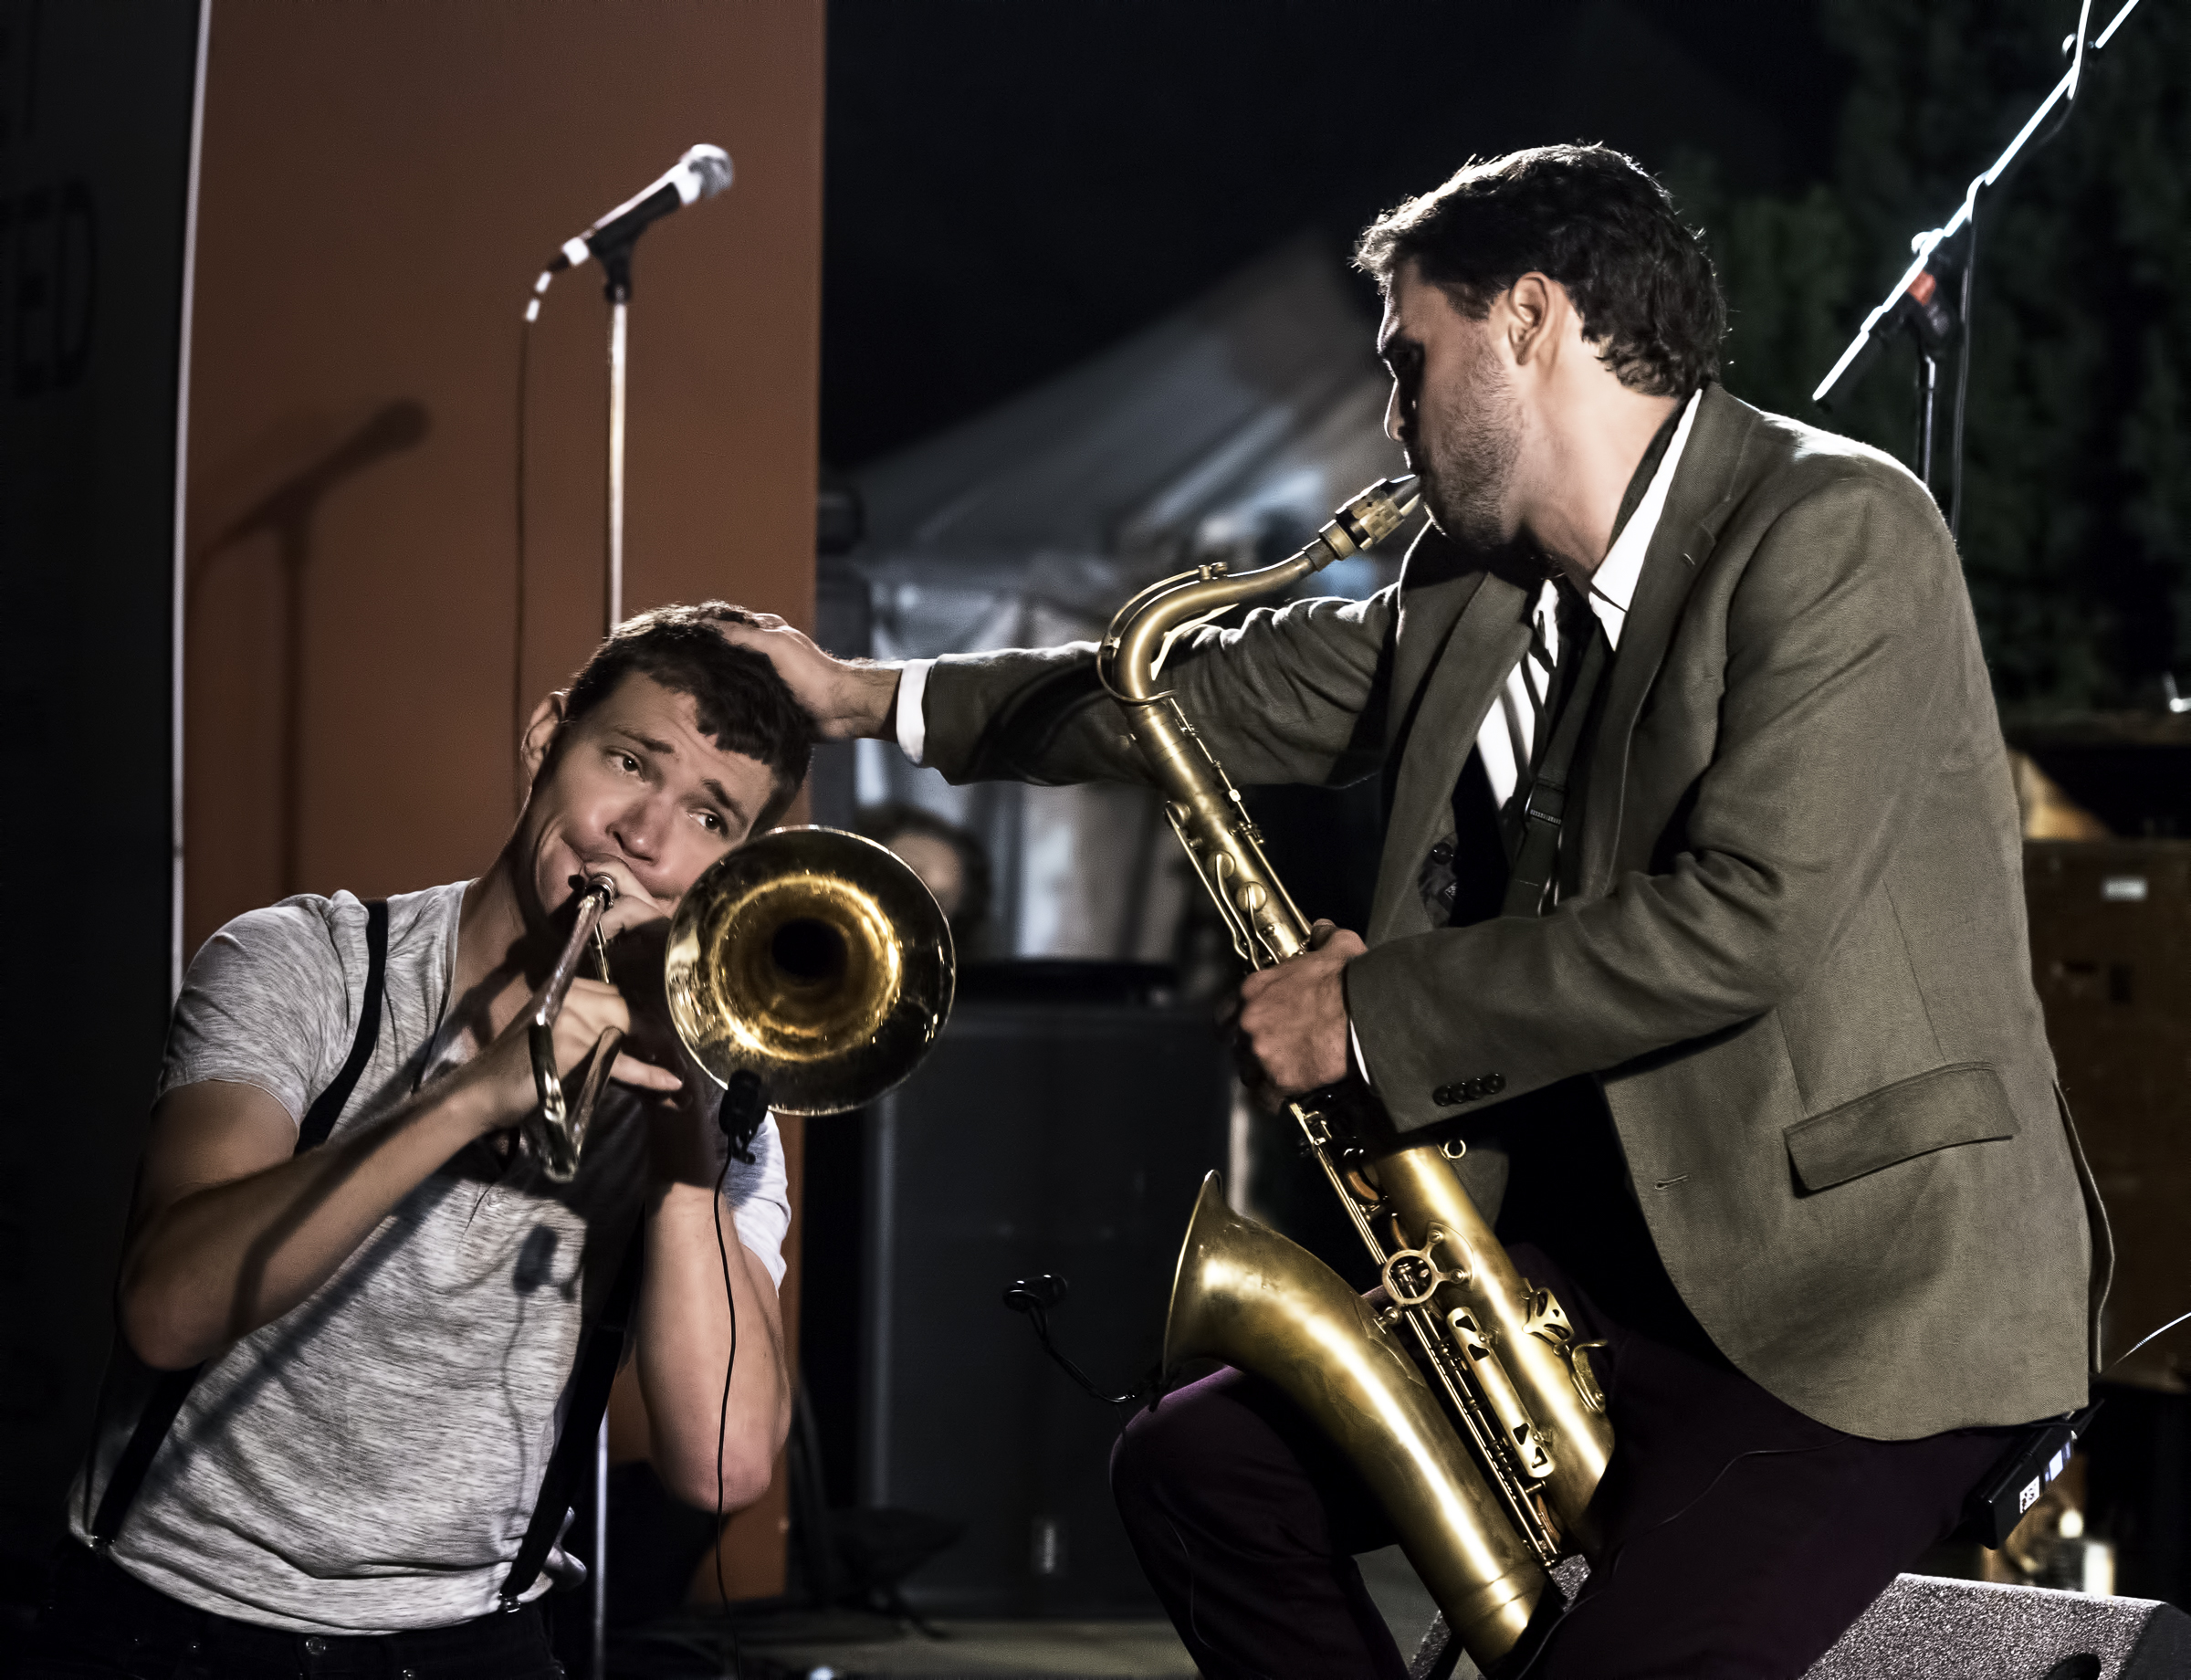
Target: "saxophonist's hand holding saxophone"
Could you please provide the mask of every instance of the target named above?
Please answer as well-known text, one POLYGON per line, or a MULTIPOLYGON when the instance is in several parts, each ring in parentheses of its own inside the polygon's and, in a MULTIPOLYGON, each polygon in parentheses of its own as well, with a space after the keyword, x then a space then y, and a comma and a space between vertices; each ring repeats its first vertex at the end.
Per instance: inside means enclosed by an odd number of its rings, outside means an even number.
POLYGON ((1347 1076, 1350 1065, 1348 1020, 1343 977, 1346 965, 1367 950, 1361 938, 1326 919, 1313 923, 1308 947, 1284 962, 1251 972, 1243 981, 1233 1026, 1242 1077, 1261 1108, 1276 1114, 1286 1098, 1337 1083, 1347 1076))

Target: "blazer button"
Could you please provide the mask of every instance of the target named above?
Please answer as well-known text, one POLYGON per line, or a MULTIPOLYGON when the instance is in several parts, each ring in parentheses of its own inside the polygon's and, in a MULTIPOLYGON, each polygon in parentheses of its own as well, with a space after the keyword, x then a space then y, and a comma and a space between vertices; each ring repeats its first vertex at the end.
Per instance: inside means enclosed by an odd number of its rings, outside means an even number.
POLYGON ((1452 1106, 1467 1100, 1457 1086, 1448 1084, 1435 1088, 1432 1094, 1433 1102, 1441 1106, 1452 1106))
POLYGON ((1504 1082, 1502 1075, 1494 1072, 1483 1076, 1480 1082, 1483 1093, 1487 1095, 1495 1095, 1504 1089, 1504 1082))
POLYGON ((1450 843, 1441 841, 1432 846, 1429 854, 1429 861, 1434 865, 1441 866, 1450 863, 1454 856, 1454 846, 1450 843))

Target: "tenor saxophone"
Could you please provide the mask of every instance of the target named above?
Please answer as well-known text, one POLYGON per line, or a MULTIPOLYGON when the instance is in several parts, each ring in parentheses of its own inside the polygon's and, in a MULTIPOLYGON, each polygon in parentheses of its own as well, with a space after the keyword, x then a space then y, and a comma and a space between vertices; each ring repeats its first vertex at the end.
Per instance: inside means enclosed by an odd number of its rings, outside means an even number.
MULTIPOLYGON (((1388 1301, 1365 1301, 1313 1255, 1225 1207, 1216 1173, 1206 1180, 1181 1250, 1163 1343, 1167 1370, 1193 1357, 1217 1357, 1277 1383, 1345 1453, 1383 1506, 1408 1556, 1472 1659, 1487 1668, 1513 1648, 1544 1592, 1552 1563, 1589 1545, 1585 1512, 1611 1452, 1603 1391, 1557 1299, 1521 1276, 1453 1171, 1463 1144, 1405 1140, 1369 1090, 1353 1081, 1288 1103, 1307 1150, 1380 1272, 1388 1301)), ((1150 585, 1115 615, 1097 656, 1100 678, 1122 709, 1183 848, 1250 967, 1273 967, 1308 948, 1312 930, 1273 870, 1239 793, 1159 675, 1174 643, 1236 604, 1272 594, 1392 533, 1417 505, 1415 479, 1386 479, 1358 495, 1303 549, 1281 563, 1235 575, 1215 562, 1150 585)))

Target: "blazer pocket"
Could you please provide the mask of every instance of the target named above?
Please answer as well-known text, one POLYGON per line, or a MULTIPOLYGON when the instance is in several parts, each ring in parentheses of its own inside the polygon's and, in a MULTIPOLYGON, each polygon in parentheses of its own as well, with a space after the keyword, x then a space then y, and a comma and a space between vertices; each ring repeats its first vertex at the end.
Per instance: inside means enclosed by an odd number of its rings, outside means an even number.
POLYGON ((2013 1139, 2019 1129, 1996 1067, 1985 1062, 1947 1066, 1898 1082, 1785 1129, 1787 1150, 1802 1192, 1819 1192, 1921 1155, 1962 1144, 2013 1139))

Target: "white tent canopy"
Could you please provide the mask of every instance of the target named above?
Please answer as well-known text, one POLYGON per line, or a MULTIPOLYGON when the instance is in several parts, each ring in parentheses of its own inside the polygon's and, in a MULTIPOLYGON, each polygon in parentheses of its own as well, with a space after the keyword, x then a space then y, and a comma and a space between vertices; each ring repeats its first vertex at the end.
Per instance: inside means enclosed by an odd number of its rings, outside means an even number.
MULTIPOLYGON (((1290 553, 1360 486, 1402 470, 1400 450, 1380 431, 1388 383, 1374 356, 1368 299, 1331 251, 1305 238, 1267 256, 1196 303, 1052 382, 859 474, 868 535, 853 562, 871 587, 876 656, 910 657, 1093 637, 1128 594, 1154 578, 1219 552, 1236 562, 1290 553)), ((1140 789, 952 789, 882 743, 862 743, 861 801, 907 800, 976 830, 991 849, 1001 950, 1019 956, 1168 958, 1184 890, 1155 801, 1140 789)), ((1394 540, 1380 555, 1336 564, 1316 578, 1318 593, 1364 596, 1392 579, 1405 542, 1394 540)))

